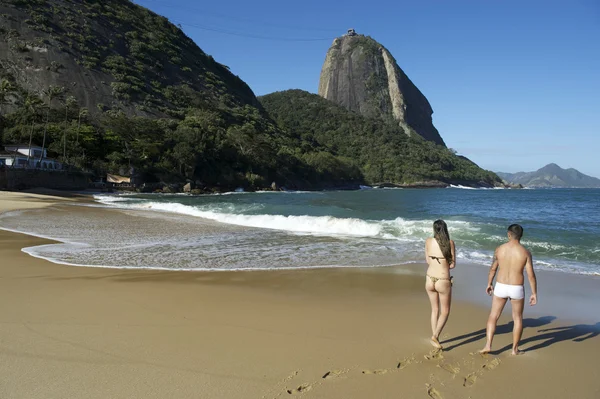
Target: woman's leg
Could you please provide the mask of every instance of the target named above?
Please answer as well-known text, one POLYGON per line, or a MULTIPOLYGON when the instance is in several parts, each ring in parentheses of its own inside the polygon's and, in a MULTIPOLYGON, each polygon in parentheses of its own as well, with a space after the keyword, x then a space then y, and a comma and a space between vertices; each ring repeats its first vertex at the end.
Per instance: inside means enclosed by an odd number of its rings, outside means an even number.
POLYGON ((435 332, 437 329, 439 314, 439 295, 437 291, 435 291, 435 284, 427 277, 425 288, 429 298, 431 306, 431 318, 432 340, 432 344, 436 347, 441 347, 437 341, 437 337, 434 341, 435 332))
POLYGON ((440 312, 439 317, 437 321, 436 329, 434 332, 434 337, 437 341, 446 323, 449 316, 451 304, 451 300, 452 288, 450 281, 446 280, 442 280, 438 282, 436 288, 438 289, 440 304, 440 312))

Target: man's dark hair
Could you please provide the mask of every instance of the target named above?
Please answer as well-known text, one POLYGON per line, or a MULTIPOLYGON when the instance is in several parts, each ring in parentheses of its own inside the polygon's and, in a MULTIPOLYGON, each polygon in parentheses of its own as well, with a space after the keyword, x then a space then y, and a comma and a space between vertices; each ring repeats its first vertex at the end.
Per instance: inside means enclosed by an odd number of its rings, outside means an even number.
POLYGON ((513 224, 508 227, 508 232, 510 232, 514 239, 521 239, 523 235, 523 227, 518 224, 513 224))

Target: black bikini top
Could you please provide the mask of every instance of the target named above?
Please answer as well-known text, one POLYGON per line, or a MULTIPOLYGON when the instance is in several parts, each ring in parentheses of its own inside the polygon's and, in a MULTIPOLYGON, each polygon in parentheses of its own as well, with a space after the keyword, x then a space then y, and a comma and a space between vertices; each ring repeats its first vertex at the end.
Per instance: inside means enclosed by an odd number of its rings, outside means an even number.
POLYGON ((430 258, 435 259, 436 259, 439 264, 441 264, 440 259, 444 259, 445 261, 445 257, 439 257, 433 256, 429 256, 430 258))

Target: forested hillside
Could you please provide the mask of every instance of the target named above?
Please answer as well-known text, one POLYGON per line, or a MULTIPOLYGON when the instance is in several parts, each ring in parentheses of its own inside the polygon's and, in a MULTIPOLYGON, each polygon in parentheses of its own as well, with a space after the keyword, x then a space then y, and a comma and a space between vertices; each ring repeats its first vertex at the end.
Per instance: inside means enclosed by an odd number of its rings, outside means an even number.
POLYGON ((363 173, 367 182, 372 183, 388 182, 397 183, 412 183, 428 180, 436 180, 448 183, 483 185, 500 185, 501 181, 494 173, 480 168, 468 159, 458 156, 451 150, 415 135, 408 136, 398 124, 387 122, 380 118, 368 118, 348 110, 316 95, 299 90, 291 90, 267 95, 259 98, 265 109, 282 128, 287 130, 289 134, 296 135, 300 138, 304 146, 318 152, 328 152, 353 160, 363 173))

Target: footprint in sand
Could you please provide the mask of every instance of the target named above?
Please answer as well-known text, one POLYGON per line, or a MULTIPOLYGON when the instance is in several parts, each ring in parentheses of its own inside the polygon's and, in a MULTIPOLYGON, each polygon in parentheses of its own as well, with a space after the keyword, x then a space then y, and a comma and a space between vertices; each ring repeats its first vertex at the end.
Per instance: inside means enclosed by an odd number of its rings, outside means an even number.
POLYGON ((472 356, 476 356, 478 355, 482 357, 483 358, 487 358, 489 357, 489 353, 487 352, 470 352, 469 354, 472 356))
POLYGON ((396 369, 400 369, 399 370, 403 369, 409 365, 415 362, 416 358, 415 360, 414 355, 413 357, 407 358, 405 358, 397 363, 396 369))
POLYGON ((338 377, 347 372, 347 370, 333 370, 326 372, 322 377, 322 379, 330 379, 338 377))
POLYGON ((295 371, 284 379, 282 382, 285 382, 290 380, 294 378, 299 374, 299 370, 297 370, 295 371))
POLYGON ((288 389, 287 392, 288 394, 292 395, 306 392, 311 390, 312 389, 312 385, 308 384, 304 384, 294 389, 288 389))
POLYGON ((494 358, 493 360, 483 365, 482 368, 488 370, 494 370, 501 362, 499 358, 494 358))
POLYGON ((441 363, 437 365, 437 366, 455 375, 459 373, 460 372, 460 368, 458 364, 441 363))
POLYGON ((389 371, 386 369, 377 369, 375 370, 364 370, 363 369, 362 374, 371 375, 382 375, 387 373, 389 371))
POLYGON ((472 373, 468 375, 464 379, 463 386, 468 387, 474 385, 477 379, 477 375, 476 373, 472 373))
POLYGON ((442 350, 438 349, 433 349, 428 355, 424 355, 424 358, 427 360, 434 360, 443 359, 444 357, 442 353, 442 350))
POLYGON ((433 399, 443 399, 443 397, 440 392, 429 384, 426 384, 427 392, 428 396, 433 399))

